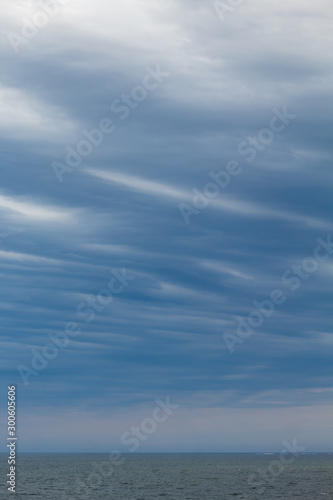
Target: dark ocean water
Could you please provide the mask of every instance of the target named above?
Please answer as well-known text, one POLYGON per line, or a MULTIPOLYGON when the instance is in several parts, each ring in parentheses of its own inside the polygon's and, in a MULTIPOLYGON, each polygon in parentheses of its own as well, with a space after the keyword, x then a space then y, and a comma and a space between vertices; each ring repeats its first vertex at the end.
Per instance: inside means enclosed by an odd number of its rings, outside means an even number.
POLYGON ((285 464, 280 461, 279 454, 265 455, 245 454, 122 454, 123 463, 112 466, 108 454, 20 454, 18 459, 17 494, 9 493, 5 484, 8 470, 6 455, 0 455, 1 475, 1 487, 0 498, 14 498, 21 500, 154 500, 160 499, 185 500, 273 500, 277 499, 324 500, 333 500, 333 455, 323 454, 310 454, 285 457, 285 464))

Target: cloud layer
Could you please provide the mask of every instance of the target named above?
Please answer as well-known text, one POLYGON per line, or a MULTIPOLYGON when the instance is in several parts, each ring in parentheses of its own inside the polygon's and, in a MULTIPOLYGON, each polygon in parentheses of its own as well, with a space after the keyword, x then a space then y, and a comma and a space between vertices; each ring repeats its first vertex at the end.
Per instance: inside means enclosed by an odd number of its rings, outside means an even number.
MULTIPOLYGON (((176 451, 187 427, 184 450, 237 450, 264 449, 268 442, 279 451, 281 434, 273 429, 279 418, 296 428, 305 413, 313 418, 313 426, 299 425, 304 447, 327 449, 327 431, 313 407, 328 408, 332 389, 332 253, 305 274, 304 259, 313 258, 318 242, 333 234, 332 214, 331 136, 332 62, 331 3, 327 1, 255 1, 241 3, 220 19, 213 2, 169 0, 81 1, 55 2, 52 16, 36 2, 14 2, 3 9, 2 75, 0 82, 3 152, 3 182, 0 190, 2 287, 1 368, 3 395, 7 385, 18 382, 21 419, 39 408, 47 448, 94 450, 86 429, 95 418, 118 429, 120 411, 128 425, 153 405, 155 399, 170 395, 185 410, 168 423, 176 451), (31 367, 33 349, 39 351, 70 322, 75 322, 82 331, 25 386, 16 366, 31 367), (257 303, 268 299, 273 289, 281 289, 286 298, 251 336, 236 345, 232 355, 225 342, 225 333, 236 335, 240 319, 245 321, 257 303), (114 269, 124 269, 136 278, 109 302, 94 311, 94 320, 87 322, 79 307, 106 290, 114 269), (200 435, 210 421, 215 430, 225 411, 233 439, 226 445, 223 433, 218 441, 207 435, 206 448, 200 435), (231 169, 230 161, 240 169, 214 197, 202 198, 213 176, 231 169), (48 436, 55 425, 63 430, 71 407, 80 423, 80 411, 90 416, 57 443, 48 436), (278 132, 270 127, 277 110, 294 115, 278 132), (250 440, 238 433, 248 410, 253 424, 245 426, 250 440), (265 434, 253 423, 268 414, 270 423, 265 434), (191 210, 186 224, 179 205, 191 210), (62 165, 61 183, 53 164, 62 165), (58 411, 56 425, 48 413, 58 411), (301 265, 303 277, 292 267, 301 265)), ((163 435, 147 449, 170 449, 163 435)), ((26 450, 34 450, 34 443, 26 441, 26 450)))

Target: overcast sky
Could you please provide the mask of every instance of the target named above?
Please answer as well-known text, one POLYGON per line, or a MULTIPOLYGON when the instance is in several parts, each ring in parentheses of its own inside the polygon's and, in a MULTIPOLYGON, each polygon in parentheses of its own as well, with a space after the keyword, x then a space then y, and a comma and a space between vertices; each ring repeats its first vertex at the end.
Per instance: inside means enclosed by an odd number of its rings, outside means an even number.
POLYGON ((151 415, 158 399, 170 398, 180 408, 143 443, 139 451, 281 451, 283 439, 294 440, 311 451, 332 449, 332 276, 333 272, 332 173, 332 5, 330 0, 247 0, 216 5, 208 0, 74 0, 57 2, 43 15, 39 2, 16 0, 2 7, 2 56, 0 88, 2 159, 0 254, 1 266, 1 399, 6 402, 7 385, 18 384, 18 419, 21 451, 96 451, 127 450, 120 441, 121 434, 151 415), (22 377, 22 366, 31 369, 34 356, 70 323, 80 329, 44 368, 22 377), (243 338, 236 333, 241 320, 247 323, 257 304, 274 294, 277 303, 264 319, 255 313, 250 321, 261 323, 258 327, 243 327, 243 338), (105 292, 111 279, 114 292, 105 292))

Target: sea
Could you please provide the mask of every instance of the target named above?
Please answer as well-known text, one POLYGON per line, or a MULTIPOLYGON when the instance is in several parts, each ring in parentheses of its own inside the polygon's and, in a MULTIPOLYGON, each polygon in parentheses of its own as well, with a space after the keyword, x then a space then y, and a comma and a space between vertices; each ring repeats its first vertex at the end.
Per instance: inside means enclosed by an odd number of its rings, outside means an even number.
POLYGON ((22 454, 18 458, 16 466, 16 484, 15 493, 8 491, 6 485, 8 469, 7 458, 4 454, 0 455, 1 477, 0 499, 14 498, 18 500, 162 500, 273 500, 277 499, 324 500, 333 500, 333 455, 325 453, 291 455, 269 454, 189 454, 124 454, 120 455, 98 454, 22 454))

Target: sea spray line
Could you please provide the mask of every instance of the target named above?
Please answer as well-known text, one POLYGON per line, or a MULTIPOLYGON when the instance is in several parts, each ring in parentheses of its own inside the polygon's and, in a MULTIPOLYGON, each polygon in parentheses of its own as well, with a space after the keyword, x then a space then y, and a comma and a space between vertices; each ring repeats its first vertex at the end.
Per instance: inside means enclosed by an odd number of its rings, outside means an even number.
POLYGON ((267 483, 268 483, 273 479, 282 474, 286 467, 294 463, 296 459, 300 454, 300 453, 305 451, 307 447, 298 446, 296 442, 296 438, 294 438, 292 444, 288 443, 285 439, 282 443, 284 447, 279 456, 279 460, 272 460, 267 467, 263 468, 259 468, 257 474, 251 474, 248 478, 248 485, 252 488, 257 488, 255 493, 260 495, 264 493, 267 487, 267 483), (270 473, 271 477, 268 477, 270 473))

